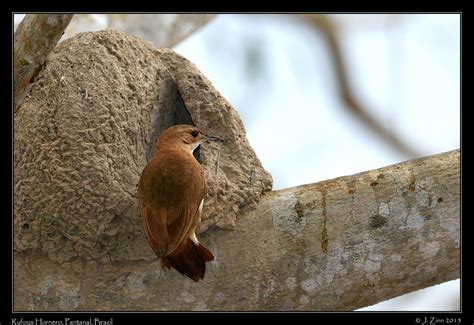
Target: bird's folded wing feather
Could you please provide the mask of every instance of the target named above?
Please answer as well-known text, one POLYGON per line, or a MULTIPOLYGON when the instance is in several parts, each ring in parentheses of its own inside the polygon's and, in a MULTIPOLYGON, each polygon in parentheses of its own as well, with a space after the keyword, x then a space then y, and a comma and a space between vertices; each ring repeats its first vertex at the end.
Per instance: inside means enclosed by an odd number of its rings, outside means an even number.
POLYGON ((170 247, 168 247, 169 253, 173 252, 178 245, 187 240, 190 230, 198 224, 201 213, 199 208, 204 198, 206 191, 206 186, 205 179, 202 177, 202 182, 195 189, 196 193, 190 197, 193 201, 186 201, 181 208, 181 213, 168 214, 168 227, 170 242, 170 247))
POLYGON ((146 206, 142 206, 142 219, 146 236, 150 245, 153 249, 158 257, 164 256, 167 254, 168 248, 169 238, 167 226, 167 212, 166 208, 153 208, 146 206))
MULTIPOLYGON (((139 188, 139 195, 141 198, 141 212, 145 233, 150 245, 159 257, 168 255, 176 249, 180 243, 186 240, 192 227, 195 227, 199 220, 200 214, 199 207, 207 191, 207 186, 202 170, 193 177, 188 178, 194 181, 185 185, 179 186, 180 190, 170 196, 169 193, 157 193, 151 184, 163 183, 160 173, 154 173, 152 177, 147 178, 147 182, 141 180, 139 188), (168 197, 164 202, 162 197, 168 197), (150 196, 150 192, 155 194, 150 196)), ((155 166, 151 165, 150 169, 155 166)))

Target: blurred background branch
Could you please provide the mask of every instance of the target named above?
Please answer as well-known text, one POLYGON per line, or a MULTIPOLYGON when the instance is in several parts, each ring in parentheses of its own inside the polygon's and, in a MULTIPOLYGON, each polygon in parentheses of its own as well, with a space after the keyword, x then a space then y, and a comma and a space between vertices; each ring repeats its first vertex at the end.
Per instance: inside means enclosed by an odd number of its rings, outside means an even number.
POLYGON ((348 78, 348 69, 344 60, 338 35, 336 25, 329 16, 320 14, 303 15, 303 17, 315 27, 321 31, 322 35, 327 43, 333 62, 335 74, 340 96, 344 103, 343 107, 347 109, 379 137, 385 141, 389 145, 398 151, 407 158, 413 158, 423 155, 411 145, 402 140, 400 136, 384 127, 360 102, 356 97, 348 78))
POLYGON ((153 43, 158 47, 164 47, 171 48, 187 37, 207 24, 216 15, 212 14, 124 14, 110 14, 108 29, 110 28, 141 36, 143 38, 153 43))

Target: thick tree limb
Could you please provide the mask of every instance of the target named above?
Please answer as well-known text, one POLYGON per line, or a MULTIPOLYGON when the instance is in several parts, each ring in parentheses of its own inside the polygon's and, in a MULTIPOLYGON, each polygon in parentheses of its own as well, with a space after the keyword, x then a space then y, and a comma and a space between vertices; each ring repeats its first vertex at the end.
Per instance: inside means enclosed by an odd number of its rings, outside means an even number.
POLYGON ((339 42, 334 24, 330 18, 325 15, 313 15, 304 15, 305 19, 310 22, 322 32, 322 35, 326 41, 333 61, 335 71, 335 75, 340 95, 345 104, 344 107, 350 111, 362 122, 370 129, 376 133, 379 137, 392 147, 408 158, 421 157, 420 153, 408 143, 403 140, 399 135, 389 130, 370 114, 368 110, 359 102, 354 94, 347 75, 348 70, 343 58, 341 47, 339 42))
POLYGON ((41 69, 48 55, 55 46, 61 37, 73 16, 73 14, 27 14, 16 30, 14 37, 14 105, 15 113, 29 89, 29 86, 41 69))
MULTIPOLYGON (((376 303, 393 297, 459 277, 460 245, 460 172, 459 149, 449 152, 323 182, 295 187, 269 193, 260 202, 257 207, 241 216, 234 231, 207 232, 200 238, 216 255, 215 261, 209 263, 205 281, 195 283, 175 272, 161 270, 158 261, 110 261, 106 258, 88 262, 78 259, 59 266, 44 256, 30 252, 15 254, 15 284, 22 283, 15 291, 15 309, 130 310, 352 310, 376 303), (28 291, 32 287, 37 288, 37 292, 28 291)), ((143 239, 143 250, 152 251, 143 239)))

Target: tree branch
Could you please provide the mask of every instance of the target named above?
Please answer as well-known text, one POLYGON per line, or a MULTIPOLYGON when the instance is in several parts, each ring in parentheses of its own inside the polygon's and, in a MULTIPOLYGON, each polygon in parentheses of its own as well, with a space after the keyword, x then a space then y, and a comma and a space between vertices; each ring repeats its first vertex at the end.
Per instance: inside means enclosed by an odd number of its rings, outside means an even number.
POLYGON ((421 157, 420 153, 408 143, 402 140, 400 136, 386 128, 370 114, 368 110, 356 99, 351 86, 348 80, 347 72, 348 70, 343 58, 341 47, 339 43, 335 27, 330 18, 325 15, 313 15, 304 15, 305 18, 321 31, 328 45, 334 65, 336 79, 340 95, 345 104, 344 107, 350 111, 366 125, 370 129, 376 133, 379 137, 392 147, 408 158, 421 157))
POLYGON ((141 14, 109 14, 109 28, 123 31, 132 34, 137 35, 151 42, 160 47, 172 48, 184 39, 199 30, 215 17, 215 14, 149 14, 145 15, 141 14))
POLYGON ((36 76, 40 71, 47 57, 60 39, 74 14, 27 14, 16 30, 14 37, 14 110, 16 114, 17 109, 26 95, 30 85, 36 76))
MULTIPOLYGON (((15 306, 29 306, 34 309, 111 310, 352 310, 376 303, 393 297, 459 277, 460 245, 460 174, 459 149, 449 152, 327 181, 272 192, 264 196, 257 207, 242 214, 234 231, 207 231, 200 238, 217 256, 209 265, 204 282, 195 283, 175 272, 161 270, 158 261, 110 261, 106 258, 99 261, 86 261, 79 259, 65 263, 60 267, 41 254, 15 253, 15 283, 23 284, 15 290, 15 306), (37 292, 28 291, 32 287, 37 288, 37 292)), ((145 240, 141 237, 143 249, 153 255, 145 240)))

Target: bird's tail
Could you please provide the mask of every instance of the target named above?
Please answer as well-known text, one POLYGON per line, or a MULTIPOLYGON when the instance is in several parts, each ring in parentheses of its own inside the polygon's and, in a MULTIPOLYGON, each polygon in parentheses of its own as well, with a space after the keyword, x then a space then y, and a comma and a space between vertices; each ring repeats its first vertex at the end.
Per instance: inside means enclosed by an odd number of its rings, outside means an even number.
POLYGON ((206 262, 212 261, 214 258, 213 254, 204 246, 201 243, 195 244, 189 237, 186 242, 178 249, 179 253, 172 255, 161 257, 161 262, 164 267, 169 268, 173 268, 197 282, 200 279, 204 279, 206 265, 206 262))

